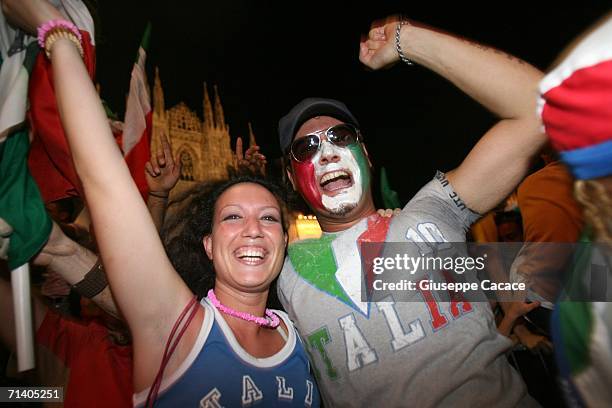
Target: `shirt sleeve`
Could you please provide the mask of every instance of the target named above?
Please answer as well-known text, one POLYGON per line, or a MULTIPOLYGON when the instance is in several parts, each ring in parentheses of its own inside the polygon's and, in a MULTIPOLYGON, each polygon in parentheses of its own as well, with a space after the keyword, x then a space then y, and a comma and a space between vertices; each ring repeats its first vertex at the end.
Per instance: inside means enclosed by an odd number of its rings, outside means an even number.
POLYGON ((466 232, 475 221, 480 218, 480 214, 470 209, 459 196, 455 191, 444 173, 438 171, 433 179, 422 188, 404 208, 403 211, 425 213, 434 218, 444 220, 448 225, 452 225, 466 232))
POLYGON ((295 318, 290 300, 293 289, 295 285, 295 271, 288 256, 287 255, 282 270, 277 282, 277 292, 278 298, 284 309, 291 319, 295 318))

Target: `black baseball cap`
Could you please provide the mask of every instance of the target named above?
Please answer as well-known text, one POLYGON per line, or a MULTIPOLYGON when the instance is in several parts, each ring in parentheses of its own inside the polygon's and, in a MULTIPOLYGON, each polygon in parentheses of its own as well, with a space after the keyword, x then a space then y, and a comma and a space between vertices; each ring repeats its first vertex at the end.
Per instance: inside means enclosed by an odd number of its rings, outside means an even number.
POLYGON ((353 125, 359 127, 358 121, 349 110, 345 104, 337 100, 325 98, 311 97, 303 100, 293 107, 289 113, 280 119, 278 127, 281 151, 285 154, 289 149, 296 132, 302 124, 311 118, 318 116, 329 116, 353 125))

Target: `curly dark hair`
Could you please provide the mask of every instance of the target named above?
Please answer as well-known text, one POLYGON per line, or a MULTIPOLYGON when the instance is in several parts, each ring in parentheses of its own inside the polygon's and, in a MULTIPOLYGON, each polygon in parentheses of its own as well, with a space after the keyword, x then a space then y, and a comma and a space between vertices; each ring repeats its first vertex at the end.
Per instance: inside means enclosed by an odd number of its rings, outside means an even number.
MULTIPOLYGON (((169 258, 175 269, 191 290, 200 298, 205 296, 209 289, 214 287, 215 274, 213 264, 205 252, 203 245, 203 238, 212 232, 215 205, 220 196, 232 186, 242 183, 254 183, 262 186, 272 193, 278 201, 281 211, 283 230, 287 233, 287 208, 286 204, 290 193, 282 184, 270 179, 249 175, 242 175, 228 180, 215 183, 202 183, 193 188, 186 197, 179 213, 175 219, 163 228, 161 235, 169 258)), ((271 286, 268 304, 274 307, 278 306, 275 290, 271 286)))

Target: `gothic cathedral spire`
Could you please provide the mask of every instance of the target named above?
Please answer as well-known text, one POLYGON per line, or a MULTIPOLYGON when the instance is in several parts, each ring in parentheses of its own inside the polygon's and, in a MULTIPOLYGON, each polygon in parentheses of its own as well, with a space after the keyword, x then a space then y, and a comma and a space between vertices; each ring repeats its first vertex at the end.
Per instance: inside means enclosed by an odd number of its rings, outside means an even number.
POLYGON ((210 100, 206 82, 204 82, 204 90, 203 88, 204 96, 203 104, 204 118, 204 126, 208 128, 212 128, 215 126, 213 112, 211 102, 210 100))
POLYGON ((219 95, 217 85, 214 85, 214 109, 215 123, 217 127, 221 129, 225 129, 226 127, 224 113, 223 109, 219 95))

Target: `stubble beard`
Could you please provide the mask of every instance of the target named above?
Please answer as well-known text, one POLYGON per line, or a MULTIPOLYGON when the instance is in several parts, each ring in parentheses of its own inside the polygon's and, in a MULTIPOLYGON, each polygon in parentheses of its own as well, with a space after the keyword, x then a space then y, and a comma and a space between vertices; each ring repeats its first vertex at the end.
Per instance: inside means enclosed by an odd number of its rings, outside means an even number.
POLYGON ((343 202, 338 208, 332 209, 328 209, 328 210, 332 215, 337 216, 345 216, 355 209, 357 207, 357 203, 348 203, 344 204, 343 202))

